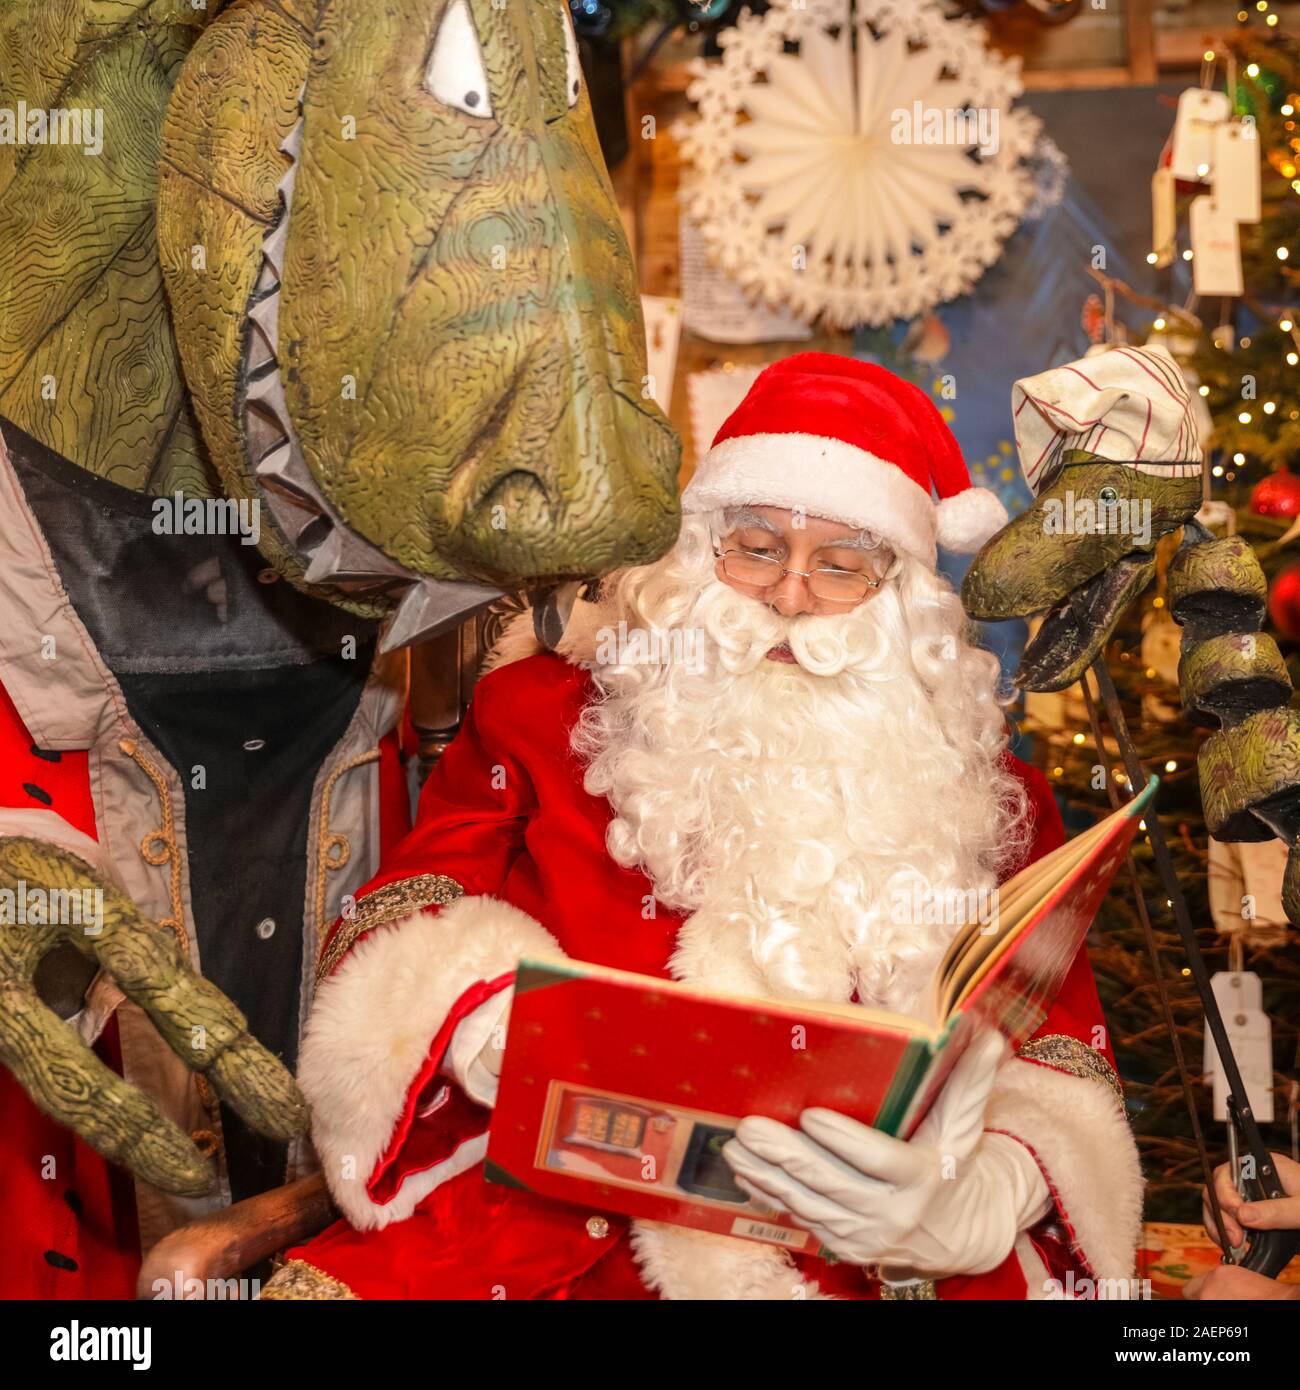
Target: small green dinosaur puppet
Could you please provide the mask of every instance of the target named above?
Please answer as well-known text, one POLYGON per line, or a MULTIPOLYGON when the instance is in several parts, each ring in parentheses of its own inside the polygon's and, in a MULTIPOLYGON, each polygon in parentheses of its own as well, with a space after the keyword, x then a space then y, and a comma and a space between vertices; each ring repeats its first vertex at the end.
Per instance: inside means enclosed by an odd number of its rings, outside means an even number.
POLYGON ((1173 359, 1161 348, 1118 348, 1016 383, 1012 402, 1022 469, 1036 495, 1031 506, 993 537, 976 556, 962 586, 963 603, 973 619, 996 620, 1047 613, 1022 657, 1015 684, 1028 691, 1058 691, 1081 679, 1114 630, 1124 608, 1144 590, 1156 571, 1155 545, 1181 526, 1182 540, 1168 571, 1171 616, 1182 626, 1180 692, 1184 708, 1218 727, 1203 743, 1197 762, 1208 831, 1221 841, 1259 841, 1282 837, 1291 847, 1281 896, 1288 919, 1300 925, 1300 715, 1290 709, 1291 681, 1275 641, 1264 632, 1266 583, 1254 552, 1241 537, 1217 538, 1194 519, 1203 499, 1201 453, 1186 385, 1173 359))

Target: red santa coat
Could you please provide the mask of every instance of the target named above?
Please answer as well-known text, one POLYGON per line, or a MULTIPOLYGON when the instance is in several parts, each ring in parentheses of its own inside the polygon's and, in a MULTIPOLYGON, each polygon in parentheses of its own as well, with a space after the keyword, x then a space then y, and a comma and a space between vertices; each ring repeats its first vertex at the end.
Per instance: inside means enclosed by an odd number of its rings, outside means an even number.
MULTIPOLYGON (((735 1240, 715 1260, 698 1232, 658 1228, 486 1183, 481 1169, 490 1115, 441 1073, 455 1025, 510 981, 517 958, 540 950, 665 978, 682 917, 657 904, 646 875, 617 865, 604 848, 611 806, 585 790, 568 735, 591 690, 589 676, 557 656, 543 653, 495 671, 480 681, 467 720, 425 786, 415 828, 362 893, 355 916, 337 923, 321 957, 325 974, 304 1039, 299 1078, 313 1108, 313 1138, 330 1187, 346 1218, 294 1251, 300 1284, 336 1296, 458 1298, 759 1297, 879 1297, 879 1287, 858 1267, 735 1240), (464 891, 452 902, 411 912, 411 906, 440 894, 448 878, 464 891)), ((1024 1141, 1041 1162, 1056 1209, 990 1274, 939 1281, 941 1298, 1041 1297, 1048 1277, 1123 1279, 1131 1272, 1140 1216, 1141 1186, 1135 1147, 1116 1097, 1096 985, 1082 951, 1037 1039, 1003 1067, 985 1124, 1024 1141)), ((1028 793, 1035 830, 1028 863, 1063 843, 1064 829, 1046 780, 1038 771, 1004 754, 1028 793)))

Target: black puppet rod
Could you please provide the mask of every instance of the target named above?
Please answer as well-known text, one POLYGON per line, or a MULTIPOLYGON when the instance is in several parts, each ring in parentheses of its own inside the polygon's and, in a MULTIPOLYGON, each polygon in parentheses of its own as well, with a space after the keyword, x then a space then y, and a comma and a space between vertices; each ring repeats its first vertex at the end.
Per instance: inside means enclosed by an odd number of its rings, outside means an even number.
MULTIPOLYGON (((1172 910, 1185 955, 1225 1077, 1230 1121, 1245 1140, 1245 1147, 1253 1161, 1254 1172, 1238 1179, 1240 1191, 1250 1200, 1279 1198, 1287 1195, 1259 1129, 1223 1020, 1158 814, 1154 808, 1148 818, 1148 832, 1160 878, 1172 910)), ((1167 997, 1166 988, 1146 912, 1142 916, 1168 1031, 1171 1037, 1200 1157, 1207 1177, 1207 1193, 1226 1260, 1267 1277, 1275 1277, 1300 1250, 1300 1231, 1272 1230, 1249 1232, 1245 1252, 1238 1260, 1229 1244, 1212 1179, 1211 1167, 1167 997)), ((1146 786, 1146 778, 1104 657, 1098 657, 1091 666, 1135 796, 1146 786)), ((1085 697, 1092 706, 1085 681, 1083 685, 1085 697)))

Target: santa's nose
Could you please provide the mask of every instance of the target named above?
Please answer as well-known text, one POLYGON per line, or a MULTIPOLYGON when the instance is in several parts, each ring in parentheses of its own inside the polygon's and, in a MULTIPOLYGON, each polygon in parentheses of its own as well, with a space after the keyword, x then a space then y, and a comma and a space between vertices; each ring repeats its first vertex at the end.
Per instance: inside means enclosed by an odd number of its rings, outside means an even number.
POLYGON ((781 616, 791 618, 812 612, 815 606, 815 601, 809 591, 807 579, 794 572, 787 572, 769 594, 767 601, 770 607, 781 616))

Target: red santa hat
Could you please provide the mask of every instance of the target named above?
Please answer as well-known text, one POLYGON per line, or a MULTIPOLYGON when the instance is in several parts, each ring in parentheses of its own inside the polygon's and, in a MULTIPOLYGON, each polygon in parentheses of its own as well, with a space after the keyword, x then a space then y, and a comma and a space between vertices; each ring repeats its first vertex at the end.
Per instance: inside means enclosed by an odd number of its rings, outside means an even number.
POLYGON ((786 508, 871 531, 893 547, 935 566, 936 547, 971 554, 1008 521, 1006 510, 993 492, 973 487, 958 444, 928 394, 882 367, 845 356, 811 352, 792 355, 765 368, 719 431, 683 495, 683 510, 690 514, 749 504, 786 508))

